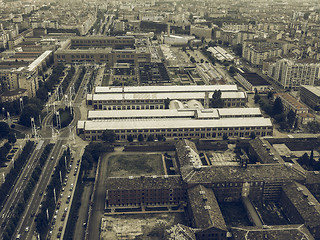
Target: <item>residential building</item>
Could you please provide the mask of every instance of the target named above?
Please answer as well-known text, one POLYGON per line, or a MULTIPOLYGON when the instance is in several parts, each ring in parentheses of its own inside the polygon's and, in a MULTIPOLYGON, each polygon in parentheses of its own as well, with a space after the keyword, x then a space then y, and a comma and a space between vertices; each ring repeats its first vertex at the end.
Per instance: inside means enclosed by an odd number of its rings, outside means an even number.
POLYGON ((130 207, 151 206, 177 205, 185 203, 187 195, 181 180, 181 176, 177 175, 169 176, 168 175, 160 176, 154 175, 156 176, 131 176, 125 178, 113 177, 107 178, 106 208, 115 210, 117 208, 130 207))
POLYGON ((255 40, 250 40, 244 41, 243 46, 242 57, 247 60, 247 61, 253 65, 261 67, 263 64, 264 60, 268 59, 269 58, 280 56, 287 53, 287 43, 279 41, 271 41, 264 39, 253 39, 255 40))
POLYGON ((315 120, 315 116, 309 112, 309 108, 304 104, 299 101, 288 93, 278 93, 273 96, 278 97, 279 97, 284 107, 285 112, 288 113, 291 109, 294 113, 295 112, 297 120, 298 120, 297 124, 300 125, 305 125, 310 122, 315 120))
POLYGON ((196 232, 196 239, 205 240, 227 240, 227 232, 228 230, 220 209, 219 205, 215 196, 211 188, 207 188, 201 185, 196 185, 198 186, 191 187, 187 190, 188 196, 188 210, 192 218, 192 227, 200 230, 196 232))
POLYGON ((297 60, 289 59, 281 59, 277 61, 269 67, 268 76, 269 76, 279 83, 282 87, 292 89, 297 89, 301 85, 314 85, 315 81, 320 80, 320 64, 317 60, 313 59, 303 59, 297 60))
POLYGON ((38 81, 39 73, 47 65, 52 57, 52 51, 46 51, 30 63, 22 61, 16 62, 15 61, 13 66, 10 62, 2 66, 0 70, 0 77, 1 89, 4 94, 3 96, 9 96, 3 98, 8 99, 12 99, 19 98, 22 90, 16 91, 19 89, 27 89, 27 94, 30 98, 36 96, 36 92, 39 87, 38 81), (13 97, 13 93, 16 93, 17 95, 13 97))
POLYGON ((89 37, 78 37, 72 38, 62 47, 56 51, 54 55, 54 59, 55 63, 61 62, 64 63, 77 63, 84 62, 105 63, 109 67, 113 67, 115 63, 126 63, 137 64, 140 62, 151 62, 151 55, 149 49, 145 47, 134 47, 135 43, 135 38, 130 36, 112 37, 91 36, 89 37))
POLYGON ((300 94, 300 98, 302 102, 303 102, 312 108, 318 111, 320 108, 320 87, 316 86, 313 86, 301 85, 299 89, 300 94))
POLYGON ((280 200, 284 212, 289 219, 291 223, 296 224, 303 224, 307 227, 316 240, 320 238, 320 204, 317 200, 311 193, 304 185, 297 182, 288 183, 284 184, 282 188, 282 192, 280 200))
POLYGON ((212 29, 205 25, 191 25, 190 28, 190 35, 194 35, 200 38, 203 38, 209 41, 210 40, 212 39, 212 29))

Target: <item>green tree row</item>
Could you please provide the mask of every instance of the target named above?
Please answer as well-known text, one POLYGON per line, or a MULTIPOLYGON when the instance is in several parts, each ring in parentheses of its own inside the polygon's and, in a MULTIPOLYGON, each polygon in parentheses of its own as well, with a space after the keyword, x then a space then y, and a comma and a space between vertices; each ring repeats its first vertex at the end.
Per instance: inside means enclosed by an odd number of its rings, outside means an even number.
POLYGON ((19 156, 15 161, 14 166, 6 176, 6 178, 4 182, 0 187, 0 204, 2 205, 7 195, 14 184, 22 168, 25 164, 30 156, 32 151, 33 151, 34 146, 34 142, 30 141, 28 141, 25 145, 20 155, 19 156))
POLYGON ((54 212, 56 204, 54 197, 54 190, 56 194, 57 197, 61 189, 62 185, 62 184, 60 180, 60 171, 62 179, 64 179, 66 174, 66 170, 68 165, 70 161, 71 155, 70 148, 67 148, 63 153, 56 167, 50 182, 46 190, 46 195, 39 213, 37 215, 35 220, 36 222, 36 227, 37 231, 40 235, 41 239, 44 239, 48 230, 49 224, 54 214, 54 212), (49 218, 48 220, 47 216, 46 212, 48 208, 49 218))

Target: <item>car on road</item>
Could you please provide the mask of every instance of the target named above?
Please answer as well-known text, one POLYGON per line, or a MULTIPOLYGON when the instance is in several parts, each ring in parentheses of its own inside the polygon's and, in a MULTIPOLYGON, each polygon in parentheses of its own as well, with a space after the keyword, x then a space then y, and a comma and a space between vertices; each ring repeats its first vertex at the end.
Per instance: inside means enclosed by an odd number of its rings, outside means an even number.
POLYGON ((63 226, 60 226, 59 228, 59 232, 61 232, 63 230, 63 226))
POLYGON ((25 229, 25 232, 28 232, 30 228, 29 227, 28 225, 25 229))
POLYGON ((42 196, 43 195, 43 191, 40 191, 39 196, 42 196))
POLYGON ((52 155, 51 160, 54 160, 54 157, 52 155))
POLYGON ((57 235, 57 238, 60 238, 61 237, 61 233, 60 231, 57 235))

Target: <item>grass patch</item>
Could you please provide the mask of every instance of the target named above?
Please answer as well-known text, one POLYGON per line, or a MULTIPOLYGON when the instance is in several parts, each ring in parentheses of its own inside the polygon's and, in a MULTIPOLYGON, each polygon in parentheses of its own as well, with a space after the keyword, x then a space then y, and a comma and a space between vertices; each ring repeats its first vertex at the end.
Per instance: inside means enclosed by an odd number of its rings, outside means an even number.
POLYGON ((105 74, 103 77, 103 79, 101 83, 101 86, 108 86, 109 84, 110 75, 109 74, 105 74))
POLYGON ((109 157, 108 176, 111 177, 125 177, 130 176, 151 175, 157 175, 164 174, 161 156, 160 154, 132 154, 126 155, 120 154, 122 155, 113 155, 109 157))

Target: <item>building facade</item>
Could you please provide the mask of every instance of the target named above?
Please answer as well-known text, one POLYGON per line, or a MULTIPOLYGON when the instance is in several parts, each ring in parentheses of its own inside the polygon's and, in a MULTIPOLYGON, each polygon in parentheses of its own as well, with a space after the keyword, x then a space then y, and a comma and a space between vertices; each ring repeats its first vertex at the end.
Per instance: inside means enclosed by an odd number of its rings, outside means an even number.
POLYGON ((269 67, 268 76, 269 76, 279 83, 282 87, 292 89, 297 89, 301 85, 309 85, 313 86, 315 82, 319 79, 320 75, 320 64, 318 61, 309 59, 296 60, 288 59, 281 59, 270 65, 269 67))

